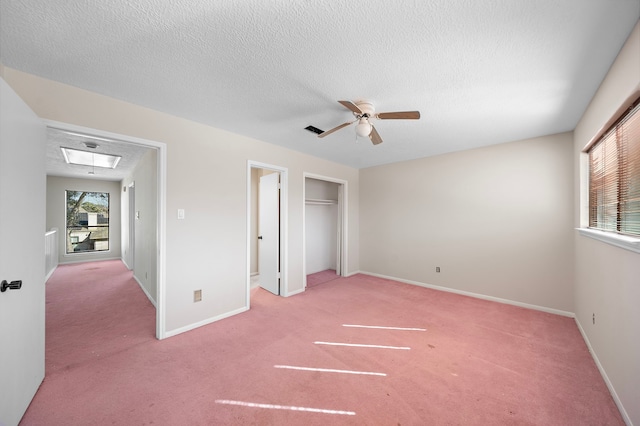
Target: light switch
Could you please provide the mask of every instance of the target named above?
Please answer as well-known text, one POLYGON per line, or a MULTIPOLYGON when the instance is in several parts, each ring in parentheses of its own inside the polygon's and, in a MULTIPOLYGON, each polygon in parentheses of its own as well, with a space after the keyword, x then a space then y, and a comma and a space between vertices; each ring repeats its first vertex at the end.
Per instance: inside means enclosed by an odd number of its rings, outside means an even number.
POLYGON ((178 209, 178 214, 177 212, 178 219, 184 219, 185 217, 185 210, 183 209, 178 209))

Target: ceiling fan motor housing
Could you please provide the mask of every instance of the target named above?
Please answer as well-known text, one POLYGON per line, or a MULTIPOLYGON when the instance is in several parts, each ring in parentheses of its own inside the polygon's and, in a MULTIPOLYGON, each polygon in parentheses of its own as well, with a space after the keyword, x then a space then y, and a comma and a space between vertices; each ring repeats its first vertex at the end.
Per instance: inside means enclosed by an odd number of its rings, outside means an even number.
POLYGON ((362 114, 360 115, 354 112, 354 115, 358 118, 364 117, 367 118, 374 117, 375 115, 375 109, 372 103, 364 101, 359 101, 361 102, 356 102, 355 104, 362 112, 362 114))

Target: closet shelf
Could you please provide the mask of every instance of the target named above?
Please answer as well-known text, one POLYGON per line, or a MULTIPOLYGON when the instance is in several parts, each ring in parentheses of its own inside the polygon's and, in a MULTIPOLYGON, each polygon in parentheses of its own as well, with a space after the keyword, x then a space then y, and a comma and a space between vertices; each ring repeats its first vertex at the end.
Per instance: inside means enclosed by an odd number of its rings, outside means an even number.
POLYGON ((304 204, 323 205, 328 205, 337 204, 337 200, 333 200, 315 199, 306 199, 304 204))

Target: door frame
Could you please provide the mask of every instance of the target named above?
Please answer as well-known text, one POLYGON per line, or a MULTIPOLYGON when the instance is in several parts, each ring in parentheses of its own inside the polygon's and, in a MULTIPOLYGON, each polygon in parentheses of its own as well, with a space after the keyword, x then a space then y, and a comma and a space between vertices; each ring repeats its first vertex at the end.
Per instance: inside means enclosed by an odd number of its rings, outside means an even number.
POLYGON ((306 179, 308 178, 335 183, 340 185, 338 192, 339 193, 338 206, 339 215, 338 226, 340 237, 338 242, 339 246, 340 276, 346 277, 348 268, 348 237, 348 181, 341 179, 311 173, 303 172, 303 190, 302 205, 303 211, 303 222, 302 226, 303 234, 303 244, 302 248, 303 252, 303 280, 305 290, 307 286, 306 261, 306 179))
POLYGON ((85 134, 108 139, 115 139, 121 142, 140 145, 157 150, 157 235, 157 280, 156 285, 157 289, 156 312, 156 338, 161 340, 167 337, 166 327, 166 215, 167 147, 165 143, 150 140, 71 124, 67 123, 44 119, 43 121, 46 127, 65 131, 85 134))
POLYGON ((135 210, 135 180, 128 185, 128 221, 129 219, 128 228, 128 255, 129 253, 127 260, 130 262, 125 262, 130 270, 135 270, 135 221, 136 217, 135 210))
POLYGON ((283 167, 251 160, 247 160, 247 187, 246 192, 247 196, 246 205, 246 300, 246 308, 250 309, 251 263, 251 210, 253 194, 251 188, 251 173, 252 169, 264 169, 273 171, 279 173, 280 177, 280 200, 279 204, 280 212, 280 254, 279 258, 280 266, 280 295, 284 297, 290 296, 288 289, 288 238, 288 169, 283 167))

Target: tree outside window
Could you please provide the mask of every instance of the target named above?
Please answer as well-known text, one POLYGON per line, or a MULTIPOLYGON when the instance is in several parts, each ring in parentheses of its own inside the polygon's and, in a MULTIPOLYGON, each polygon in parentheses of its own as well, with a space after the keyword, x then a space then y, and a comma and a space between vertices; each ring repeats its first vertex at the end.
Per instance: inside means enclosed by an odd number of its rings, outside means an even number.
POLYGON ((66 254, 105 251, 109 250, 109 193, 66 190, 66 254))

